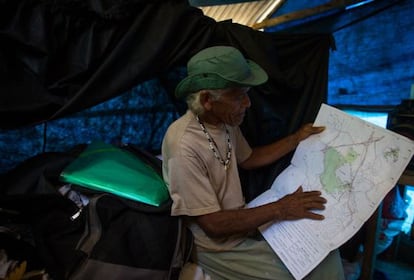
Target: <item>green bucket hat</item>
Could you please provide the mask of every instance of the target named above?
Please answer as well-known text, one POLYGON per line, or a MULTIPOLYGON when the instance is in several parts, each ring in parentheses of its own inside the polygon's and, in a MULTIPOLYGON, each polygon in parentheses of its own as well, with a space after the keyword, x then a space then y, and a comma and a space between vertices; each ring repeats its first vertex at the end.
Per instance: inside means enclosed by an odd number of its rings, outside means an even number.
POLYGON ((214 46, 202 50, 193 56, 189 61, 187 65, 187 70, 188 76, 181 81, 177 86, 175 90, 175 94, 177 98, 184 98, 189 94, 204 89, 220 89, 234 87, 256 86, 266 82, 268 78, 267 73, 257 64, 249 59, 245 59, 240 51, 233 47, 227 46, 214 46))

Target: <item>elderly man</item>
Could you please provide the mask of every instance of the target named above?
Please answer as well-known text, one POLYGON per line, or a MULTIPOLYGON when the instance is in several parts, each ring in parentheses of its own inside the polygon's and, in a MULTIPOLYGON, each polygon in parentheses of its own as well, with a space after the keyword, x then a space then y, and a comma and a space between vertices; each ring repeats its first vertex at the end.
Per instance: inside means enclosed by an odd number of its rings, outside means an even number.
MULTIPOLYGON (((169 189, 173 202, 171 214, 183 217, 186 225, 194 235, 195 248, 193 254, 193 261, 199 266, 213 279, 294 279, 288 270, 256 229, 267 222, 307 219, 322 220, 323 216, 311 210, 323 210, 326 202, 319 191, 304 192, 300 185, 295 192, 284 197, 277 201, 255 208, 246 208, 237 167, 248 169, 257 168, 274 162, 295 149, 300 141, 315 133, 320 133, 324 128, 306 124, 293 134, 266 146, 251 148, 243 136, 239 127, 251 103, 248 94, 250 87, 265 83, 268 78, 267 74, 258 64, 245 58, 237 49, 227 46, 216 46, 202 50, 190 59, 187 66, 188 76, 179 83, 176 89, 176 97, 186 99, 189 110, 169 127, 164 138, 162 147, 163 165, 163 175, 169 189)), ((336 249, 316 268, 305 279, 329 280, 345 279, 339 254, 336 249)))

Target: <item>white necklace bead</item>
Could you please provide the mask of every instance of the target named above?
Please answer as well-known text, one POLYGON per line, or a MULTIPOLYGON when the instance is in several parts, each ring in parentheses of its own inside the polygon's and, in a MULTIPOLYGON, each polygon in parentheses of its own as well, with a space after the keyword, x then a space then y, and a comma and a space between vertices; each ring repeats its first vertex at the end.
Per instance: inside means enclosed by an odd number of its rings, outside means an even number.
POLYGON ((200 120, 198 115, 196 115, 196 120, 197 120, 199 124, 209 143, 209 147, 210 149, 213 153, 216 159, 224 166, 224 167, 226 171, 229 167, 231 161, 232 147, 229 132, 227 126, 225 125, 227 148, 226 154, 226 158, 224 161, 223 159, 216 143, 207 130, 205 126, 201 120, 200 120))

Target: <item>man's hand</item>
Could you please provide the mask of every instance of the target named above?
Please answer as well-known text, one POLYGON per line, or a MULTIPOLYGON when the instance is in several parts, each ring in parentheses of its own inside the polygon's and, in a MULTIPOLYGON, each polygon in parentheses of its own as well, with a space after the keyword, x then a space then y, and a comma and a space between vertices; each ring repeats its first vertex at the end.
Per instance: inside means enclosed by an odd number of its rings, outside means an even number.
POLYGON ((326 128, 323 126, 313 126, 313 123, 308 123, 304 125, 299 129, 299 130, 294 133, 294 135, 297 139, 297 143, 307 138, 311 135, 313 134, 317 134, 323 131, 326 128))
POLYGON ((312 212, 312 210, 321 210, 325 209, 326 199, 322 197, 320 191, 311 191, 303 192, 301 185, 296 191, 292 193, 285 196, 279 200, 273 203, 276 209, 276 220, 295 220, 305 218, 316 220, 323 220, 325 216, 312 212))
POLYGON ((326 199, 322 197, 320 191, 312 191, 304 192, 300 186, 295 192, 287 195, 277 201, 251 208, 244 208, 228 210, 223 210, 203 215, 197 216, 195 220, 208 236, 212 238, 221 238, 241 234, 246 234, 255 230, 260 226, 268 222, 287 220, 296 220, 306 218, 317 220, 323 220, 324 216, 312 212, 312 210, 321 210, 325 209, 326 199))

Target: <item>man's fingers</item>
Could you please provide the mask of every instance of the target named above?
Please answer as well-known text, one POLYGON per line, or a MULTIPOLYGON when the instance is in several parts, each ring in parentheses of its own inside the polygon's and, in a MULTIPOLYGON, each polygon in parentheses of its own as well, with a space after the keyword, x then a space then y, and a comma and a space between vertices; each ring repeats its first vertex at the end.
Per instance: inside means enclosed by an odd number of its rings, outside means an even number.
POLYGON ((311 212, 307 212, 306 216, 305 214, 306 218, 316 220, 324 220, 325 217, 322 215, 311 212))
POLYGON ((316 126, 312 127, 312 133, 314 134, 319 133, 325 130, 325 127, 323 126, 319 126, 315 127, 316 126))
POLYGON ((325 208, 325 207, 324 203, 316 202, 310 202, 304 205, 306 209, 311 210, 311 209, 320 210, 324 210, 325 208))
POLYGON ((298 189, 296 192, 298 194, 297 199, 300 199, 306 202, 309 201, 316 201, 321 203, 325 203, 328 201, 323 197, 321 196, 321 192, 319 191, 310 191, 298 193, 298 189))
POLYGON ((303 190, 302 186, 299 186, 295 192, 296 193, 302 193, 303 191, 303 190))

